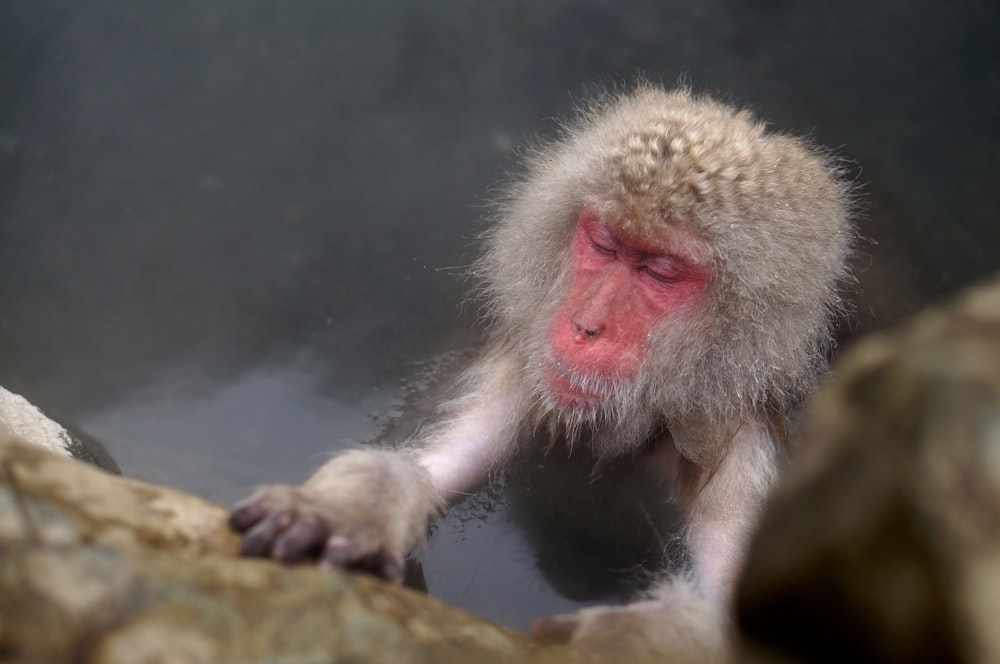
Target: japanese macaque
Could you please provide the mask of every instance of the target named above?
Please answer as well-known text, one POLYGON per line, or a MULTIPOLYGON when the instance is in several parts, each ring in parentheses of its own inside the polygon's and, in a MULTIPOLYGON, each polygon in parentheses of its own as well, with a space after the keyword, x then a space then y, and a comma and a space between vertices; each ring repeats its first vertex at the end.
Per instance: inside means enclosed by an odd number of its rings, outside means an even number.
POLYGON ((556 140, 529 155, 526 172, 501 201, 474 272, 490 323, 486 347, 465 374, 460 395, 443 407, 442 420, 398 451, 368 449, 336 455, 301 486, 265 486, 232 512, 231 526, 244 533, 243 554, 293 561, 315 554, 322 564, 369 571, 396 582, 402 578, 404 557, 424 540, 431 520, 530 444, 587 447, 600 464, 619 458, 663 469, 665 495, 681 509, 691 569, 657 582, 647 595, 625 606, 593 608, 535 621, 534 634, 584 643, 628 642, 633 653, 671 655, 686 662, 722 659, 728 648, 728 606, 749 539, 786 454, 788 413, 813 389, 826 364, 851 237, 851 188, 833 159, 799 139, 770 131, 750 114, 682 89, 670 92, 645 84, 623 94, 610 94, 581 110, 556 140))

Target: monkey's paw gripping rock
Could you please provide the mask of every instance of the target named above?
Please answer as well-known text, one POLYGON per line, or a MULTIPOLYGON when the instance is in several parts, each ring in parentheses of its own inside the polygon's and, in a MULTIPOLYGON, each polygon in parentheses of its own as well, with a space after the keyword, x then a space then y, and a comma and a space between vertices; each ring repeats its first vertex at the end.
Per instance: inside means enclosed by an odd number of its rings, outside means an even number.
POLYGON ((335 518, 338 511, 324 504, 321 495, 308 489, 279 485, 271 485, 260 489, 231 513, 230 524, 235 530, 246 533, 240 550, 243 555, 269 557, 288 562, 294 562, 313 555, 318 556, 320 564, 366 571, 398 583, 402 578, 402 552, 390 550, 380 532, 380 524, 374 521, 367 524, 335 518))
POLYGON ((230 516, 231 528, 245 534, 240 553, 250 556, 270 557, 287 562, 295 562, 311 556, 317 556, 320 564, 365 571, 395 582, 403 580, 403 557, 423 540, 430 517, 440 509, 441 500, 422 467, 405 457, 381 451, 368 450, 349 452, 333 459, 303 486, 271 485, 262 487, 235 507, 230 516))

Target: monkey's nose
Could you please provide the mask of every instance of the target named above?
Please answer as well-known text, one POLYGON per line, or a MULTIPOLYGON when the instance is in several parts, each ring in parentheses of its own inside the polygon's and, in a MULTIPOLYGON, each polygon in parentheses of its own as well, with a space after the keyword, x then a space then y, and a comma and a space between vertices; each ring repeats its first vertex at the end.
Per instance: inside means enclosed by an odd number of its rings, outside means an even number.
POLYGON ((583 325, 574 321, 573 324, 577 339, 582 340, 592 340, 599 336, 604 330, 604 326, 600 324, 592 325, 583 325))

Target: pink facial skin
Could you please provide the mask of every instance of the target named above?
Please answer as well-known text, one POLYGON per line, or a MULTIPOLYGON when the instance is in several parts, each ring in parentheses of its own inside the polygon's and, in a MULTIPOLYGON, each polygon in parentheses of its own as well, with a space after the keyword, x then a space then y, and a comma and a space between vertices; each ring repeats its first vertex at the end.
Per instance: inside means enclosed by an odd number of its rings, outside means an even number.
POLYGON ((554 316, 548 328, 547 337, 551 363, 545 369, 544 380, 553 397, 565 407, 584 407, 594 405, 602 399, 602 387, 626 382, 635 376, 643 360, 649 335, 660 322, 695 303, 704 289, 707 276, 705 268, 679 252, 672 252, 666 238, 633 238, 615 227, 603 222, 594 210, 586 207, 580 215, 574 235, 571 250, 572 280, 569 295, 554 316))

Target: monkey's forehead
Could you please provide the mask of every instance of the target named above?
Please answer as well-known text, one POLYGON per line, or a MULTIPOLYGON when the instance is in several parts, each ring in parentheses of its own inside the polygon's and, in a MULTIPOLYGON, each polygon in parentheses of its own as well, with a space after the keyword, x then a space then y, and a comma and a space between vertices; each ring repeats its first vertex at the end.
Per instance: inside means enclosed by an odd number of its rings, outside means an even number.
POLYGON ((619 228, 636 236, 658 236, 675 247, 687 247, 691 257, 707 259, 713 253, 724 253, 730 265, 734 256, 763 257, 776 263, 803 253, 804 246, 832 259, 831 269, 836 270, 848 223, 846 186, 825 155, 805 141, 784 134, 767 131, 765 125, 748 113, 707 98, 696 98, 687 92, 646 89, 624 95, 582 118, 562 151, 563 158, 580 160, 568 171, 583 174, 588 189, 616 210, 619 228))
POLYGON ((606 197, 619 201, 638 221, 697 222, 690 229, 712 224, 719 216, 766 220, 790 210, 814 216, 818 206, 836 211, 842 204, 843 192, 824 156, 806 142, 786 135, 767 131, 765 124, 746 112, 682 90, 669 92, 644 87, 633 94, 623 95, 581 118, 576 138, 585 149, 579 152, 570 145, 570 153, 589 155, 595 181, 604 183, 606 197))

